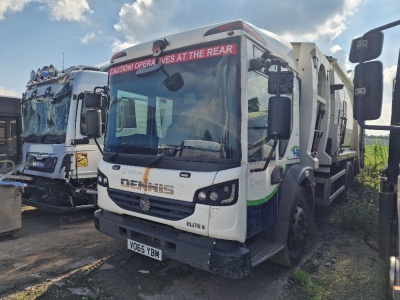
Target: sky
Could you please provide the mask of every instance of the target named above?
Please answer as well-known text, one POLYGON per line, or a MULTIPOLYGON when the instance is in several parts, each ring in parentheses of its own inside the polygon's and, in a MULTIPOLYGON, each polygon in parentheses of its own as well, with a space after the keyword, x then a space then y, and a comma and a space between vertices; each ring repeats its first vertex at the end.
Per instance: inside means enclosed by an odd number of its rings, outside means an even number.
MULTIPOLYGON (((20 97, 25 90, 31 71, 52 64, 60 70, 75 65, 97 65, 109 61, 114 53, 127 47, 182 31, 210 24, 240 19, 282 36, 289 41, 315 42, 324 54, 337 58, 345 70, 352 70, 356 66, 347 60, 352 39, 375 27, 400 19, 400 0, 392 0, 237 0, 138 0, 134 1, 114 0, 0 0, 0 95, 20 97)), ((380 59, 384 66, 384 103, 381 119, 373 123, 389 123, 390 117, 392 80, 395 75, 400 45, 400 26, 385 31, 385 45, 380 59)))

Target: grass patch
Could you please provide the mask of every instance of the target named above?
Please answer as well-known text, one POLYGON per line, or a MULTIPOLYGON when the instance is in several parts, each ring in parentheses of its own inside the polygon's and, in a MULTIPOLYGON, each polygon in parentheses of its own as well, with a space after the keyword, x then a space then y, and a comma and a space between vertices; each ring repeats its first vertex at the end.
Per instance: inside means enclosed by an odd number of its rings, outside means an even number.
POLYGON ((371 235, 376 236, 378 229, 378 195, 380 184, 381 171, 386 167, 388 156, 388 146, 383 145, 378 141, 372 145, 365 146, 364 168, 361 169, 355 181, 354 188, 355 192, 350 192, 348 196, 348 202, 339 204, 334 210, 333 214, 329 217, 329 223, 340 229, 360 232, 367 236, 371 235))
POLYGON ((349 201, 346 203, 339 204, 334 210, 329 219, 329 223, 340 229, 360 232, 367 236, 377 234, 378 224, 378 208, 377 201, 378 197, 377 192, 367 189, 358 194, 351 192, 348 197, 349 201))
POLYGON ((323 291, 322 287, 318 285, 311 279, 310 275, 306 271, 301 269, 298 269, 293 272, 293 278, 295 282, 300 288, 303 291, 309 296, 311 300, 321 300, 323 295, 323 291))
POLYGON ((388 146, 384 146, 379 142, 374 143, 376 144, 365 146, 364 167, 361 171, 357 178, 358 185, 364 188, 370 189, 378 191, 380 186, 380 172, 386 167, 388 158, 388 146))

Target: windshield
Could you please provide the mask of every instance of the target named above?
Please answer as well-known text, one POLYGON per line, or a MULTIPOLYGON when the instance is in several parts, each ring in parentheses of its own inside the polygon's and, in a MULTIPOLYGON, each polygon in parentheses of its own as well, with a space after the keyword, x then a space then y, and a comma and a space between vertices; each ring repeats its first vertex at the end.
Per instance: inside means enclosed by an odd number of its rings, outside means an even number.
MULTIPOLYGON (((110 95, 111 101, 107 127, 105 146, 105 152, 111 154, 110 160, 114 159, 122 153, 137 155, 173 157, 183 160, 199 159, 204 160, 239 160, 238 122, 237 69, 237 44, 224 44, 169 54, 160 61, 169 62, 164 64, 164 70, 148 76, 137 76, 135 71, 118 73, 118 70, 125 70, 124 65, 115 67, 117 71, 110 69, 110 95), (163 82, 168 76, 173 77, 176 73, 181 74, 183 81, 183 86, 176 91, 169 91, 163 82)), ((143 61, 129 63, 130 66, 141 65, 143 61)))
POLYGON ((45 138, 53 137, 53 140, 47 142, 63 142, 67 131, 69 112, 71 97, 71 92, 72 88, 68 82, 60 87, 54 96, 48 95, 37 96, 24 100, 22 104, 23 108, 23 121, 24 129, 22 137, 26 138, 28 142, 42 142, 46 143, 45 138), (55 137, 57 141, 54 140, 55 137))

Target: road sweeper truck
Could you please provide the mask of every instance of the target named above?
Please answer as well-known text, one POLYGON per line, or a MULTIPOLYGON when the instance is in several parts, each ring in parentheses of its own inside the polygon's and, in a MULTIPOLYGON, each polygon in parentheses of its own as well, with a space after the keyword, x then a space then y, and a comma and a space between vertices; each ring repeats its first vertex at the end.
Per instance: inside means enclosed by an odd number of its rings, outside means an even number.
MULTIPOLYGON (((128 249, 158 260, 174 259, 213 273, 232 278, 240 278, 250 275, 252 267, 270 258, 287 265, 294 265, 299 261, 305 248, 316 204, 329 205, 333 200, 346 194, 359 167, 360 140, 358 124, 352 119, 353 85, 334 58, 323 55, 314 43, 290 43, 272 33, 240 20, 202 27, 133 46, 113 55, 109 70, 109 108, 103 157, 99 164, 97 177, 99 210, 95 211, 95 227, 109 236, 126 241, 128 249)), ((88 137, 96 139, 101 136, 101 110, 92 110, 87 113, 88 137)))

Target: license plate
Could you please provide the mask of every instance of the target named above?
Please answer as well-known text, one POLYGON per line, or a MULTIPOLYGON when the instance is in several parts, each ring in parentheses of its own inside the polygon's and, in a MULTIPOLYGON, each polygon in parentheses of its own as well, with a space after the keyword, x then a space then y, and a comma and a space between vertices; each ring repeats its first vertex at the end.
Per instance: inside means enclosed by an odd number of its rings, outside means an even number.
POLYGON ((149 246, 133 240, 128 239, 127 241, 128 249, 141 254, 161 261, 162 259, 162 250, 149 246))

